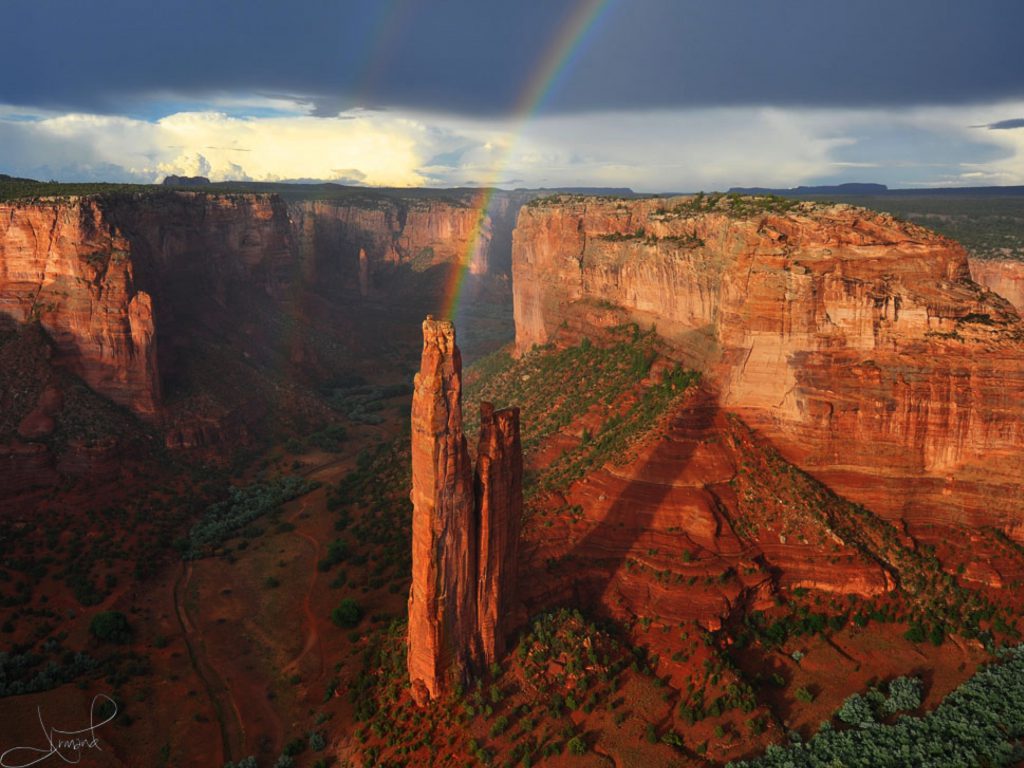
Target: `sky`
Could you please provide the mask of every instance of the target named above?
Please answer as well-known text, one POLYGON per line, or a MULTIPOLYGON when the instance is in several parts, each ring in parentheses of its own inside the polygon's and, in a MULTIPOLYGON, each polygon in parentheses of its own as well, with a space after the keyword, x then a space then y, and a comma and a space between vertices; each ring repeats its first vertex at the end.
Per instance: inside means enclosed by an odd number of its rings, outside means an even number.
POLYGON ((44 179, 153 182, 168 174, 203 175, 215 180, 325 180, 376 186, 626 186, 649 192, 869 181, 904 187, 1024 184, 1024 3, 1014 0, 331 0, 0 0, 5 35, 0 51, 0 173, 44 179))

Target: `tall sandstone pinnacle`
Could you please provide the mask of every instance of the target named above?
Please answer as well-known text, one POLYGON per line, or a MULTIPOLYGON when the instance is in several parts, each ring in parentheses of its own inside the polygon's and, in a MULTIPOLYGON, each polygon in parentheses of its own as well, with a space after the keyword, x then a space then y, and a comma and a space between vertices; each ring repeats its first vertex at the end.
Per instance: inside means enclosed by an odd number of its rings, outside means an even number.
POLYGON ((479 669, 496 660, 501 653, 515 587, 515 563, 522 504, 522 468, 518 409, 495 410, 488 404, 483 404, 479 456, 475 477, 462 425, 461 387, 461 360, 452 323, 428 317, 423 324, 424 344, 420 372, 415 376, 412 409, 412 581, 409 600, 408 639, 408 668, 413 698, 422 705, 448 691, 473 668, 479 669))

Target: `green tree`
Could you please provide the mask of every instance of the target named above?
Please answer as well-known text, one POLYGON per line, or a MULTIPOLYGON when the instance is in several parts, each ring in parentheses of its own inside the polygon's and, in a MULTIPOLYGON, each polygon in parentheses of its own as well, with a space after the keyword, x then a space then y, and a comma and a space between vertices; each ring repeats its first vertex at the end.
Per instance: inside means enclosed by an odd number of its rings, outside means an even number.
POLYGON ((119 611, 105 611, 95 615, 90 624, 90 633, 100 641, 115 643, 128 643, 131 638, 131 628, 125 615, 119 611))
POLYGON ((345 598, 341 602, 332 612, 331 617, 333 622, 340 627, 352 628, 358 625, 363 615, 363 611, 356 601, 352 598, 345 598))

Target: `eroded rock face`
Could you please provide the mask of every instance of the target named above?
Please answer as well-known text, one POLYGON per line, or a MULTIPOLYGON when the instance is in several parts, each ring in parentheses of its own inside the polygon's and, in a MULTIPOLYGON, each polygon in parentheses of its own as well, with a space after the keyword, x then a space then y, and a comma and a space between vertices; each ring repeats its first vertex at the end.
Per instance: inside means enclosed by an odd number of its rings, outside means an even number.
POLYGON ((1020 527, 1024 445, 1024 326, 1011 305, 971 281, 965 250, 955 242, 889 216, 847 206, 801 204, 781 212, 753 206, 744 211, 706 210, 684 198, 619 202, 576 198, 523 207, 513 242, 514 301, 518 350, 627 320, 651 327, 675 346, 679 356, 709 374, 722 403, 770 438, 787 457, 843 494, 882 513, 917 521, 1000 525, 1010 533, 1020 527))
POLYGON ((481 215, 478 207, 439 200, 426 201, 375 200, 373 204, 330 201, 310 201, 293 204, 290 209, 300 247, 316 270, 351 274, 364 296, 373 275, 392 267, 407 265, 419 270, 441 264, 466 264, 473 274, 486 274, 492 238, 491 217, 481 215))
POLYGON ((0 311, 22 323, 37 319, 53 340, 60 359, 100 393, 146 417, 155 414, 159 395, 151 298, 137 286, 128 240, 109 223, 101 205, 89 199, 47 203, 13 203, 0 205, 0 311))
POLYGON ((476 575, 476 526, 473 489, 473 470, 462 426, 461 399, 461 360, 452 323, 428 319, 423 323, 424 345, 420 372, 415 376, 412 410, 412 431, 413 574, 409 603, 409 639, 408 668, 414 696, 420 703, 437 696, 465 674, 469 661, 468 639, 475 633, 476 575))
POLYGON ((476 654, 481 669, 505 655, 505 636, 515 609, 513 604, 514 588, 517 582, 518 550, 522 504, 522 454, 519 424, 519 408, 513 408, 496 411, 490 403, 482 403, 475 479, 476 507, 479 519, 479 536, 477 612, 479 643, 476 654))
POLYGON ((495 412, 485 406, 476 479, 462 428, 461 360, 452 323, 428 318, 423 325, 424 344, 420 372, 415 376, 412 412, 412 583, 409 596, 408 669, 414 699, 421 705, 451 689, 475 665, 490 663, 502 649, 505 629, 502 611, 510 604, 514 590, 515 561, 522 500, 518 409, 495 412))
POLYGON ((971 274, 974 281, 1006 299, 1020 312, 1024 312, 1024 262, 1013 260, 980 260, 972 257, 969 261, 971 274))
POLYGON ((22 323, 37 319, 55 343, 56 360, 80 376, 92 389, 148 419, 156 418, 161 399, 157 333, 170 333, 180 315, 202 313, 210 306, 223 305, 233 286, 241 282, 261 286, 270 297, 284 297, 282 287, 289 282, 294 256, 286 210, 280 199, 256 195, 214 196, 201 193, 171 192, 155 194, 13 202, 0 205, 0 312, 22 323))

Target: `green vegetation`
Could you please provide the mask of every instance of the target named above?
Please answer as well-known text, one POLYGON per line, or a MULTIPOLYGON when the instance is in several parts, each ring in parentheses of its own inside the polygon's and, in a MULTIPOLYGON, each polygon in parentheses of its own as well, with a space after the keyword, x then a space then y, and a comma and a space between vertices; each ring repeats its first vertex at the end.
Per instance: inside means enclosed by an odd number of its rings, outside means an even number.
POLYGON ((651 246, 667 243, 686 248, 694 248, 701 247, 706 243, 695 233, 676 235, 660 236, 653 234, 648 234, 643 227, 631 233, 611 233, 598 235, 596 239, 613 242, 636 242, 651 246))
MULTIPOLYGON (((579 442, 550 463, 538 476, 525 478, 527 498, 539 491, 560 489, 608 461, 622 461, 635 441, 647 433, 683 392, 699 380, 699 375, 676 367, 665 371, 657 382, 648 382, 651 366, 658 357, 657 339, 653 332, 643 333, 634 325, 615 330, 610 344, 596 345, 586 338, 577 346, 559 350, 549 347, 539 348, 515 361, 502 351, 478 362, 467 376, 465 403, 492 402, 497 407, 520 406, 523 448, 527 456, 585 414, 595 416, 601 425, 594 435, 583 429, 579 442), (636 393, 631 400, 622 400, 630 392, 636 393)), ((478 413, 467 407, 465 433, 472 435, 478 427, 478 413)))
POLYGON ((316 486, 302 478, 290 476, 263 483, 258 483, 244 487, 230 487, 228 499, 208 507, 202 517, 192 528, 187 539, 180 543, 183 560, 197 559, 206 555, 241 529, 258 518, 279 508, 281 504, 309 492, 316 486))
POLYGON ((570 754, 577 756, 586 754, 588 748, 585 740, 580 736, 578 735, 573 737, 568 741, 567 746, 570 754))
MULTIPOLYGON (((962 586, 944 570, 932 547, 908 548, 894 526, 863 507, 844 500, 752 438, 750 431, 738 418, 730 417, 732 445, 742 448, 744 457, 736 478, 730 481, 739 502, 734 524, 739 534, 753 538, 762 528, 784 535, 816 536, 822 547, 831 539, 838 553, 837 538, 866 565, 882 568, 900 585, 884 606, 867 603, 861 610, 829 615, 794 606, 792 615, 761 627, 757 611, 747 616, 746 631, 737 638, 739 647, 755 636, 769 647, 782 645, 788 637, 839 629, 849 620, 864 628, 872 621, 904 622, 910 626, 904 637, 913 642, 929 641, 940 646, 951 632, 993 646, 995 629, 1010 640, 1020 637, 999 611, 985 596, 962 586)), ((799 602, 801 594, 792 595, 799 602)))
POLYGON ((742 195, 735 193, 707 193, 701 192, 669 209, 662 209, 657 213, 665 217, 678 216, 688 216, 707 213, 720 213, 735 218, 744 218, 761 216, 769 214, 783 214, 798 210, 812 210, 814 203, 771 195, 742 195))
POLYGON ((352 537, 348 540, 339 540, 329 548, 326 560, 341 562, 342 557, 352 568, 348 568, 350 579, 355 584, 354 568, 363 566, 364 588, 379 588, 387 584, 392 592, 407 591, 411 570, 411 504, 408 493, 410 469, 409 440, 407 435, 391 442, 364 449, 357 456, 356 467, 327 493, 327 508, 336 513, 335 530, 344 531, 352 537), (368 565, 367 549, 373 552, 372 565, 368 565), (359 542, 358 548, 351 542, 359 542))
POLYGON ((307 438, 307 444, 311 446, 328 452, 337 453, 341 451, 348 436, 345 428, 340 425, 332 425, 309 435, 307 438))
POLYGON ((172 194, 179 192, 225 196, 234 196, 246 194, 277 195, 287 201, 296 202, 311 200, 328 201, 360 208, 375 209, 392 208, 403 209, 414 208, 437 201, 458 207, 469 207, 479 190, 473 189, 441 189, 367 188, 328 183, 303 184, 267 182, 246 182, 240 181, 216 182, 199 186, 165 186, 160 184, 72 183, 15 178, 0 174, 0 201, 79 197, 172 194))
POLYGON ((43 666, 44 657, 38 654, 0 652, 0 697, 15 696, 49 690, 58 687, 97 670, 101 663, 84 653, 65 652, 60 663, 52 661, 43 666))
POLYGON ((106 183, 65 183, 53 181, 43 182, 33 180, 0 175, 0 202, 23 199, 29 200, 45 197, 58 197, 87 196, 121 194, 153 193, 165 189, 157 185, 106 183))
POLYGON ((121 611, 105 611, 95 615, 90 624, 90 633, 100 641, 121 644, 129 642, 132 634, 131 629, 126 616, 121 611))
POLYGON ((919 697, 919 686, 900 677, 890 683, 888 700, 879 693, 850 696, 837 712, 837 719, 851 727, 835 728, 826 723, 812 740, 787 747, 771 746, 760 759, 730 763, 731 768, 823 768, 840 765, 846 768, 902 768, 910 765, 925 768, 963 768, 969 766, 1009 766, 1018 764, 1024 757, 1021 741, 1024 736, 1024 645, 1003 652, 1000 661, 981 668, 973 677, 947 696, 935 710, 920 718, 904 716, 889 725, 879 723, 876 718, 878 712, 888 713, 901 711, 919 697))
POLYGON ((341 602, 331 613, 331 619, 337 626, 347 628, 352 628, 357 626, 361 620, 363 615, 363 610, 353 598, 345 598, 341 602))
POLYGON ((388 401, 398 397, 406 397, 411 394, 411 387, 405 383, 387 386, 372 385, 361 383, 349 383, 349 384, 327 387, 324 392, 328 406, 343 414, 351 421, 366 424, 381 424, 385 420, 381 413, 385 408, 388 401))
POLYGON ((339 539, 332 542, 328 545, 328 551, 326 556, 319 561, 318 566, 319 570, 325 572, 330 570, 333 566, 346 560, 349 556, 349 551, 348 546, 343 540, 339 539))

